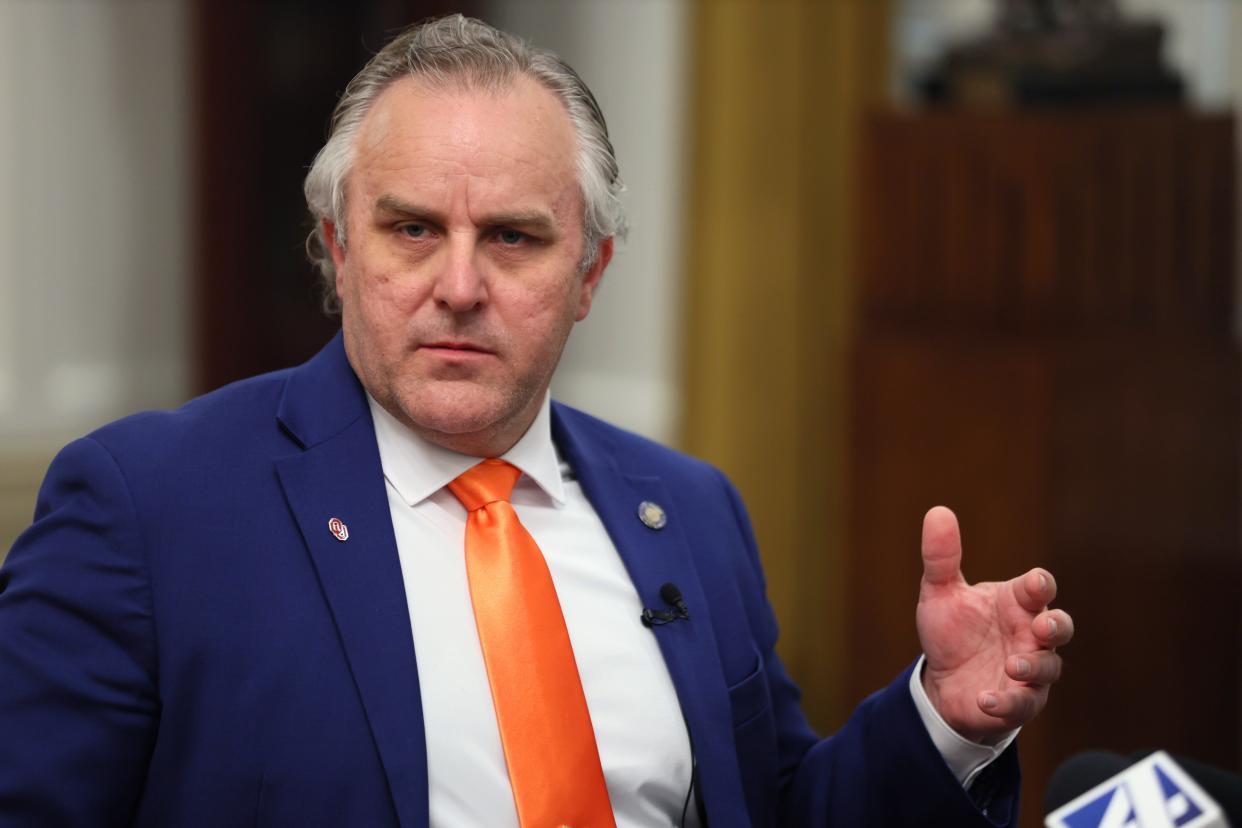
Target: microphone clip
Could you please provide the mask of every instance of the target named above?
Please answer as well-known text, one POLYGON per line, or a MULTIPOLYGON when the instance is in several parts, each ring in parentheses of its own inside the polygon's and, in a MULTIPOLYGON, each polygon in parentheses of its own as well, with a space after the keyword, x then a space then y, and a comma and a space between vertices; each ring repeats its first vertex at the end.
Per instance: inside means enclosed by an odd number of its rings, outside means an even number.
POLYGON ((639 618, 645 627, 652 628, 681 620, 690 620, 690 615, 688 609, 680 590, 676 585, 670 582, 663 585, 660 590, 661 598, 668 604, 674 607, 673 611, 644 608, 639 618))

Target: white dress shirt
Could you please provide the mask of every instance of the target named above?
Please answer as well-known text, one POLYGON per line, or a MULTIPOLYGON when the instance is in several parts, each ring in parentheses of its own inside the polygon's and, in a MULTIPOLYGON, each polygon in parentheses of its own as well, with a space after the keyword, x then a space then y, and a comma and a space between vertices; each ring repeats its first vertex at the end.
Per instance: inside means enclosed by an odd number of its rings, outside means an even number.
MULTIPOLYGON (((600 520, 575 480, 564 479, 551 438, 549 405, 546 399, 533 425, 504 458, 523 472, 510 498, 516 514, 542 550, 556 588, 581 679, 618 828, 679 825, 691 780, 691 747, 676 693, 653 634, 638 621, 644 606, 600 520)), ((444 486, 478 462, 478 458, 457 454, 421 440, 372 400, 371 405, 411 619, 426 732, 431 825, 443 828, 466 826, 517 828, 518 822, 472 609, 464 560, 465 509, 444 486)), ((687 810, 686 826, 699 825, 693 804, 687 810)))
MULTIPOLYGON (((596 737, 597 746, 618 828, 675 825, 699 825, 694 805, 685 808, 693 769, 690 743, 674 687, 654 637, 639 621, 642 604, 615 547, 572 473, 560 463, 552 440, 549 402, 546 398, 531 428, 503 458, 523 472, 510 498, 517 515, 543 552, 560 601, 596 737)), ((464 560, 465 510, 445 486, 479 460, 421 440, 370 398, 411 621, 426 734, 431 825, 441 828, 471 825, 517 828, 518 822, 473 614, 464 560)), ((968 742, 946 726, 925 696, 916 668, 910 687, 923 721, 956 777, 966 785, 1013 739, 991 748, 968 742)))

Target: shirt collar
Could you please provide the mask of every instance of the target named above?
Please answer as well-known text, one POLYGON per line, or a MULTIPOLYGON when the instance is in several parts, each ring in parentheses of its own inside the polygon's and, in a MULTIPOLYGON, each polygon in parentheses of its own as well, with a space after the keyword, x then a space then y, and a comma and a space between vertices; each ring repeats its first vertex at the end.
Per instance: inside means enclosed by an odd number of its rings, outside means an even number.
MULTIPOLYGON (((464 472, 478 463, 480 458, 458 453, 432 443, 420 437, 399 421, 368 394, 367 398, 373 419, 382 468, 386 479, 408 505, 413 506, 428 498, 464 472)), ((566 501, 560 466, 551 434, 550 397, 546 394, 534 421, 517 443, 500 458, 514 465, 533 481, 560 507, 566 501)))

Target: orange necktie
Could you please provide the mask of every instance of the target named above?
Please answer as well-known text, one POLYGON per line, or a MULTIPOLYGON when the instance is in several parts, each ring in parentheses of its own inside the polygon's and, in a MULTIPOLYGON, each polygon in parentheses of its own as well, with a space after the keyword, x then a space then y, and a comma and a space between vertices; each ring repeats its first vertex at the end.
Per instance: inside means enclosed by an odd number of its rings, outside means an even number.
POLYGON ((488 458, 458 477, 448 487, 469 512, 465 536, 465 559, 473 608, 518 816, 523 828, 616 828, 586 702, 557 595, 541 550, 520 522, 508 499, 521 471, 504 461, 488 458))

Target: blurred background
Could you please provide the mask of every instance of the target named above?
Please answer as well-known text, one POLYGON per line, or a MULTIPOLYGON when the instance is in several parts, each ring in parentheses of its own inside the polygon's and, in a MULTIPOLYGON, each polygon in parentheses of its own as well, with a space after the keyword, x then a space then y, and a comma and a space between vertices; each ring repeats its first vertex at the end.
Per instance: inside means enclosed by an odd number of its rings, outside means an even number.
POLYGON ((0 494, 0 555, 29 521, 39 480, 53 452, 67 440, 136 409, 171 406, 231 380, 304 360, 334 333, 301 246, 309 227, 299 187, 341 88, 372 52, 408 22, 453 10, 474 14, 559 52, 585 76, 606 111, 626 182, 632 224, 590 318, 576 330, 554 386, 559 398, 721 465, 740 487, 752 512, 783 634, 780 653, 805 690, 807 714, 825 732, 914 658, 920 517, 935 502, 954 506, 964 526, 968 579, 1006 578, 1038 563, 1054 571, 1080 630, 1048 711, 1023 734, 1024 824, 1035 824, 1045 783, 1056 764, 1080 749, 1161 747, 1237 770, 1242 739, 1242 522, 1235 179, 1239 145, 1232 112, 1242 97, 1242 3, 1220 0, 363 0, 0 0, 0 494))

